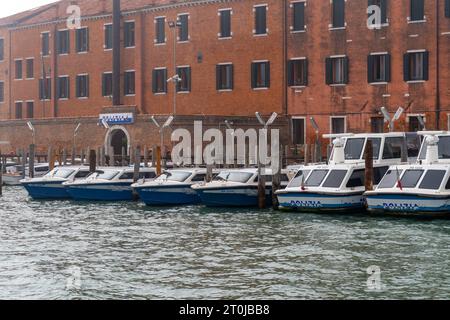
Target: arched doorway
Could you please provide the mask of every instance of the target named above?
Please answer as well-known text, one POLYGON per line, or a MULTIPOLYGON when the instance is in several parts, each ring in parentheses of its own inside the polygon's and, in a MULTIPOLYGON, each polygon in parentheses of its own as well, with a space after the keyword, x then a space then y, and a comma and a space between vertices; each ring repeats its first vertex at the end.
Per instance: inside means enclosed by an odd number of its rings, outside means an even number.
POLYGON ((106 147, 107 153, 110 159, 110 164, 113 165, 119 166, 123 164, 128 164, 129 160, 129 154, 130 138, 129 134, 126 129, 120 126, 116 126, 111 128, 108 132, 106 139, 106 147), (124 157, 122 156, 124 153, 124 157))

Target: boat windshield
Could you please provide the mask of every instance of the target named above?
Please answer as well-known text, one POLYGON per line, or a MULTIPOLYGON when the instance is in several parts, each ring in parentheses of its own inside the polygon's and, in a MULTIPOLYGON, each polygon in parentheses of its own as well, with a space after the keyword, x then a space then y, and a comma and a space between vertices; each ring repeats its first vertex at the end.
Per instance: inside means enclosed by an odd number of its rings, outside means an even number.
MULTIPOLYGON (((438 149, 439 159, 442 160, 446 159, 450 159, 450 136, 441 136, 443 137, 439 137, 438 149)), ((425 141, 421 150, 419 159, 421 160, 425 160, 427 151, 427 145, 425 141)))
POLYGON ((301 170, 296 174, 295 178, 292 179, 288 186, 288 188, 292 188, 301 187, 305 182, 310 172, 310 170, 301 170))
POLYGON ((362 151, 364 146, 365 140, 365 138, 350 138, 352 139, 347 139, 347 142, 345 148, 345 159, 348 160, 357 160, 361 159, 362 155, 362 151))
POLYGON ((93 176, 97 179, 110 180, 114 179, 120 172, 121 171, 100 171, 96 173, 95 172, 93 176))
POLYGON ((325 181, 323 185, 324 188, 339 188, 342 184, 344 179, 347 174, 347 170, 332 170, 325 181))
POLYGON ((187 180, 191 175, 191 173, 190 172, 178 171, 169 171, 171 172, 166 172, 161 175, 158 179, 159 180, 163 180, 179 182, 183 182, 187 180))
MULTIPOLYGON (((401 159, 402 157, 402 151, 406 146, 406 141, 404 137, 389 137, 385 139, 385 143, 383 153, 383 158, 384 160, 395 159, 401 159)), ((407 152, 405 148, 405 154, 406 156, 406 151, 407 152)))
POLYGON ((415 188, 417 185, 424 172, 424 170, 406 170, 406 171, 401 180, 401 183, 402 187, 407 188, 415 188))
POLYGON ((347 185, 345 186, 348 188, 354 188, 361 187, 365 185, 365 170, 363 169, 357 169, 359 170, 354 170, 351 176, 348 181, 347 185))
POLYGON ((75 172, 75 170, 74 169, 70 169, 64 168, 66 169, 55 169, 46 174, 45 177, 58 178, 63 178, 65 179, 75 172))
POLYGON ((316 187, 320 186, 325 178, 329 171, 330 170, 314 170, 310 175, 306 181, 306 183, 305 185, 309 187, 316 187))
POLYGON ((244 172, 221 172, 219 175, 214 178, 214 181, 225 181, 232 182, 245 183, 249 181, 249 180, 253 175, 252 173, 244 172))
POLYGON ((392 188, 397 184, 401 175, 403 171, 404 170, 388 170, 388 171, 384 177, 381 181, 378 187, 379 189, 383 189, 392 188))
POLYGON ((434 190, 438 190, 440 187, 444 178, 446 171, 444 170, 428 170, 423 179, 419 187, 421 189, 434 190))

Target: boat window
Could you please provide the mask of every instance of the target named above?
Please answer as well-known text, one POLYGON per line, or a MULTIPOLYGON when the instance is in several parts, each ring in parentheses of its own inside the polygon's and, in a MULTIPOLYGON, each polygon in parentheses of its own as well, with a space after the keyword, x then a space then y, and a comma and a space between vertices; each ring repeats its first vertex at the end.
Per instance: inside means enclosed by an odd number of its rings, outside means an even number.
POLYGON ((119 171, 104 171, 102 172, 98 172, 98 175, 95 177, 98 179, 111 180, 115 178, 119 173, 119 171))
POLYGON ((79 179, 80 178, 84 178, 90 175, 90 172, 88 171, 79 171, 75 176, 75 178, 79 179))
POLYGON ((158 179, 166 180, 171 181, 179 182, 183 182, 188 179, 191 175, 191 173, 190 172, 178 171, 170 171, 162 174, 158 179))
POLYGON ((149 172, 140 172, 139 175, 139 179, 154 179, 156 177, 156 173, 151 171, 149 172))
MULTIPOLYGON (((439 159, 443 160, 444 159, 450 159, 450 137, 448 136, 440 136, 439 139, 438 147, 439 159)), ((419 159, 424 160, 425 160, 427 151, 427 147, 426 140, 424 142, 421 150, 419 159)))
POLYGON ((46 177, 50 177, 61 178, 65 179, 69 177, 75 170, 69 169, 55 169, 44 176, 46 177))
POLYGON ((374 185, 378 185, 385 175, 389 168, 390 167, 384 166, 386 167, 375 167, 373 173, 374 171, 373 183, 374 185))
POLYGON ((404 147, 405 140, 404 137, 389 137, 385 139, 385 142, 383 154, 383 159, 401 159, 402 157, 402 150, 404 147))
POLYGON ((332 170, 325 181, 323 187, 328 188, 338 188, 341 186, 344 179, 347 173, 347 170, 332 170))
POLYGON ((444 170, 428 170, 423 179, 419 188, 421 189, 438 190, 440 187, 444 178, 446 171, 444 170))
POLYGON ((311 187, 316 187, 320 186, 325 178, 329 171, 330 170, 314 170, 310 175, 306 181, 305 185, 311 187))
POLYGON ((446 190, 450 190, 450 177, 446 185, 446 190))
POLYGON ((122 174, 119 179, 122 180, 130 180, 134 178, 134 172, 126 172, 122 174))
POLYGON ((198 174, 194 176, 191 181, 194 182, 201 182, 205 181, 206 177, 206 174, 198 174))
POLYGON ((249 180, 253 175, 252 173, 244 172, 221 172, 221 173, 213 179, 216 181, 225 181, 234 182, 245 183, 249 181, 249 180))
POLYGON ((401 170, 388 170, 388 171, 384 177, 381 181, 378 187, 380 189, 393 188, 398 182, 401 175, 403 171, 401 170))
POLYGON ((345 148, 345 159, 348 160, 357 160, 361 159, 363 147, 365 142, 365 138, 353 138, 351 139, 347 139, 347 142, 345 148))
POLYGON ((300 187, 306 180, 310 172, 310 170, 299 170, 296 175, 291 181, 288 186, 290 188, 300 187))
POLYGON ((47 166, 38 166, 40 167, 35 167, 34 171, 37 172, 47 172, 49 171, 49 167, 47 166))
POLYGON ((401 179, 401 186, 404 188, 415 188, 417 185, 424 172, 424 170, 406 170, 406 171, 402 178, 401 179))
POLYGON ((281 176, 281 180, 279 181, 284 182, 289 182, 289 178, 286 174, 282 174, 281 176))
POLYGON ((380 138, 370 138, 367 140, 372 141, 373 151, 373 159, 378 159, 380 154, 381 144, 382 139, 380 138))
POLYGON ((353 188, 365 186, 365 170, 363 169, 358 169, 360 170, 355 170, 352 174, 348 182, 346 187, 349 188, 353 188))
POLYGON ((408 157, 417 158, 419 154, 421 145, 422 143, 422 136, 420 136, 416 133, 407 133, 406 136, 408 155, 408 157))

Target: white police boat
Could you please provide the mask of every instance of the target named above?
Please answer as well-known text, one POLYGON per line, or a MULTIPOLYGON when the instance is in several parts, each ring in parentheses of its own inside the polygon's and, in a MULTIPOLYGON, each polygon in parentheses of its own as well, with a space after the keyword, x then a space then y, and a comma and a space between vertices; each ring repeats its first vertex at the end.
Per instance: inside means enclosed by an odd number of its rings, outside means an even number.
POLYGON ((42 177, 24 179, 20 181, 21 185, 26 189, 30 197, 34 199, 44 199, 48 200, 55 199, 71 199, 63 183, 69 181, 75 181, 86 178, 90 173, 88 167, 59 167, 52 170, 42 177))
POLYGON ((159 177, 152 181, 148 181, 142 180, 132 186, 139 195, 140 199, 148 206, 188 205, 199 204, 201 200, 196 191, 191 188, 192 185, 205 181, 207 173, 205 169, 176 169, 163 172, 159 177))
MULTIPOLYGON (((125 201, 133 199, 133 191, 131 186, 133 183, 134 169, 129 167, 123 168, 108 167, 106 168, 100 168, 83 180, 70 181, 63 183, 72 199, 84 201, 125 201)), ((156 172, 154 168, 140 168, 139 179, 154 179, 156 176, 156 172)))
POLYGON ((301 212, 338 212, 359 211, 364 209, 365 201, 364 197, 365 187, 365 163, 364 154, 368 141, 372 141, 374 162, 373 179, 374 186, 378 184, 391 164, 400 164, 410 156, 417 156, 420 144, 418 136, 401 133, 385 133, 383 134, 359 134, 325 135, 324 138, 336 138, 333 142, 334 146, 328 164, 320 164, 303 167, 291 181, 286 189, 277 191, 278 200, 280 205, 280 209, 287 210, 293 210, 301 212))
MULTIPOLYGON (((193 185, 191 188, 197 192, 203 204, 210 207, 254 207, 258 206, 258 169, 254 168, 242 169, 223 170, 210 182, 193 185)), ((269 207, 272 203, 272 171, 266 168, 264 174, 266 182, 266 203, 269 207)), ((288 182, 287 172, 282 170, 281 179, 281 186, 285 187, 288 182)))
MULTIPOLYGON (((11 186, 21 186, 21 180, 25 177, 29 176, 29 166, 23 167, 23 165, 16 165, 8 167, 6 173, 3 174, 3 178, 2 180, 4 185, 11 186)), ((34 177, 41 177, 48 173, 50 169, 49 163, 42 163, 34 165, 34 177)))
POLYGON ((425 137, 418 161, 414 164, 397 166, 392 166, 376 189, 365 193, 367 200, 368 210, 373 213, 382 213, 408 216, 413 215, 427 216, 450 215, 450 132, 421 132, 425 137))

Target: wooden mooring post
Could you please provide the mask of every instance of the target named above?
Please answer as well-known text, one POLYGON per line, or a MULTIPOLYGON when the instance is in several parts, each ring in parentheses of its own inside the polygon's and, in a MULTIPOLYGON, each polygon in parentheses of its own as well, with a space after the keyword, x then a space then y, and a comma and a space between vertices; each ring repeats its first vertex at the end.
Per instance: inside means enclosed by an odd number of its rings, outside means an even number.
POLYGON ((25 179, 25 174, 26 174, 25 170, 27 162, 27 154, 26 149, 22 149, 21 152, 21 164, 23 169, 22 174, 22 179, 25 179))
POLYGON ((96 160, 97 162, 96 155, 96 151, 94 150, 90 150, 89 155, 89 167, 90 173, 94 173, 96 170, 96 160))
POLYGON ((206 179, 206 183, 208 183, 212 181, 213 179, 213 166, 211 165, 207 165, 206 179))
MULTIPOLYGON (((135 183, 139 180, 140 170, 141 152, 141 148, 142 147, 138 146, 135 148, 134 157, 134 163, 133 182, 135 183)), ((136 201, 138 200, 139 196, 134 187, 132 191, 133 193, 133 200, 136 201)))
POLYGON ((161 155, 161 147, 157 146, 159 147, 156 147, 156 171, 158 176, 162 174, 162 170, 161 155))
POLYGON ((274 210, 278 210, 279 209, 279 205, 278 198, 276 194, 277 191, 281 189, 281 168, 283 163, 283 159, 282 154, 283 149, 281 146, 279 154, 279 160, 278 167, 276 171, 277 172, 272 172, 273 177, 272 180, 272 206, 274 210))
POLYGON ((266 207, 266 185, 265 168, 262 164, 258 156, 258 208, 261 209, 265 209, 266 207))
POLYGON ((149 151, 147 146, 145 146, 144 149, 144 167, 148 167, 149 165, 148 166, 149 160, 149 151))
POLYGON ((373 178, 374 174, 373 165, 373 144, 371 140, 368 140, 367 143, 365 151, 365 190, 368 191, 372 191, 374 187, 373 186, 373 178))
POLYGON ((3 160, 0 164, 0 197, 3 193, 3 167, 4 169, 3 164, 3 160))
POLYGON ((29 148, 29 176, 30 178, 34 178, 34 174, 35 160, 35 145, 33 144, 31 144, 29 148))

